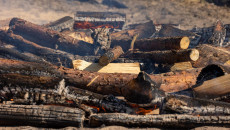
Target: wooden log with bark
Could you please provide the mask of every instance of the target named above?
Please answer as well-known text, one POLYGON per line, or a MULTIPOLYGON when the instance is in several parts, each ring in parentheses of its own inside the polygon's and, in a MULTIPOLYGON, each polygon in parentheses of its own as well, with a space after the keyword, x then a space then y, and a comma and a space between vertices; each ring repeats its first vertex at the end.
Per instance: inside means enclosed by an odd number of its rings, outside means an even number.
POLYGON ((199 57, 199 51, 195 49, 190 49, 186 50, 178 50, 162 51, 158 51, 144 52, 138 51, 131 53, 125 57, 128 57, 132 59, 141 59, 139 58, 146 59, 150 59, 157 63, 166 63, 170 64, 180 62, 192 61, 196 61, 199 57))
POLYGON ((187 49, 190 43, 190 41, 188 37, 165 37, 163 38, 156 38, 144 39, 136 40, 135 42, 134 49, 139 49, 141 51, 145 51, 162 50, 178 50, 187 49))
POLYGON ((185 96, 174 95, 170 95, 166 97, 166 101, 163 105, 163 110, 166 111, 170 111, 170 114, 173 110, 176 113, 184 114, 197 115, 207 115, 205 116, 212 115, 230 115, 230 104, 228 103, 221 102, 208 100, 196 98, 193 98, 185 96))
POLYGON ((93 54, 94 46, 85 42, 81 41, 79 41, 69 36, 63 35, 59 32, 40 26, 29 22, 22 19, 17 18, 13 18, 10 22, 10 31, 11 31, 15 34, 22 36, 25 39, 38 44, 42 46, 47 47, 54 49, 58 49, 64 51, 74 54, 83 55, 89 54, 93 54))
POLYGON ((79 127, 83 127, 83 124, 85 115, 84 111, 81 110, 77 108, 73 108, 60 106, 50 105, 40 105, 42 106, 36 105, 7 105, 1 104, 0 107, 0 125, 14 125, 12 126, 21 125, 26 125, 52 127, 65 127, 70 126, 79 127))
POLYGON ((25 39, 19 35, 17 35, 13 33, 2 31, 0 31, 0 40, 4 42, 12 45, 16 47, 17 49, 18 50, 24 52, 28 52, 33 54, 39 57, 45 58, 44 59, 44 60, 59 66, 72 67, 72 60, 74 59, 74 55, 59 50, 53 49, 47 47, 41 46, 33 42, 29 41, 25 39))
POLYGON ((119 46, 115 46, 114 48, 108 51, 102 55, 99 59, 99 63, 101 66, 105 66, 109 64, 111 62, 117 59, 118 58, 120 58, 118 57, 124 53, 121 47, 119 46))
MULTIPOLYGON (((59 83, 64 78, 67 86, 73 86, 102 94, 123 95, 120 89, 127 87, 127 84, 133 79, 137 77, 137 74, 129 74, 113 73, 115 74, 104 73, 90 72, 71 69, 62 67, 58 68, 58 67, 52 65, 35 63, 25 62, 13 60, 4 59, 0 59, 0 66, 1 78, 0 80, 3 85, 11 84, 25 86, 35 86, 45 88, 50 88, 47 86, 53 87, 59 83), (45 78, 38 78, 43 76, 45 78), (34 76, 36 78, 30 78, 34 76), (47 82, 42 80, 48 80, 47 82), (42 82, 38 80, 44 81, 42 82)), ((203 68, 194 69, 182 71, 178 71, 161 74, 149 75, 152 81, 156 83, 156 86, 159 86, 163 91, 168 92, 174 92, 186 89, 191 87, 196 84, 197 78, 203 68)), ((216 68, 220 71, 224 71, 222 69, 216 68)))
POLYGON ((230 52, 224 49, 225 48, 215 47, 210 45, 204 44, 203 44, 199 46, 198 45, 197 49, 200 53, 199 59, 193 63, 193 66, 196 67, 202 67, 206 66, 210 64, 216 64, 214 63, 225 64, 229 59, 230 61, 230 52))
POLYGON ((158 127, 163 128, 161 127, 168 128, 192 128, 200 126, 205 126, 209 125, 214 126, 222 126, 229 127, 230 120, 230 116, 206 116, 192 115, 180 114, 182 115, 175 114, 155 115, 133 115, 118 113, 105 113, 101 114, 98 114, 90 116, 90 125, 93 127, 98 127, 104 124, 108 126, 113 125, 123 126, 130 127, 154 127, 154 128, 158 127))

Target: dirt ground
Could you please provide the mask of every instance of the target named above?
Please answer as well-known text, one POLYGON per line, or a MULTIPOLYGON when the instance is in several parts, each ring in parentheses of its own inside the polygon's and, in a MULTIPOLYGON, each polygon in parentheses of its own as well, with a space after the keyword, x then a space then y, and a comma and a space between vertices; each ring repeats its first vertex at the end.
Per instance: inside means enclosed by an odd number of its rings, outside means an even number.
POLYGON ((199 27, 206 27, 212 25, 216 20, 221 19, 225 24, 230 24, 230 8, 222 6, 217 6, 211 3, 203 2, 199 2, 205 0, 115 0, 52 0, 0 0, 0 20, 3 20, 14 17, 20 17, 35 23, 40 24, 45 24, 49 22, 53 21, 67 15, 73 16, 76 11, 114 11, 119 12, 126 13, 127 17, 127 24, 137 23, 152 19, 155 23, 164 24, 170 23, 173 24, 180 24, 181 29, 190 29, 196 26, 199 27))

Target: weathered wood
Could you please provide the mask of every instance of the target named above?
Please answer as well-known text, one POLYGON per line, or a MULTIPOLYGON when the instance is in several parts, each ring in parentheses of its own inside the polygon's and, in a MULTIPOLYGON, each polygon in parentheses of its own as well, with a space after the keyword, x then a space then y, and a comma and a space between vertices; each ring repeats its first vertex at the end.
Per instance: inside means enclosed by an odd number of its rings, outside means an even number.
POLYGON ((167 111, 170 110, 171 112, 173 111, 177 113, 183 114, 202 115, 230 115, 230 104, 228 103, 221 102, 208 100, 196 98, 193 98, 185 96, 174 95, 170 95, 166 97, 166 103, 164 103, 163 109, 167 111))
POLYGON ((175 114, 157 115, 135 115, 112 113, 102 113, 104 114, 99 114, 90 116, 90 125, 93 127, 98 127, 104 124, 109 126, 110 125, 114 125, 130 127, 147 127, 172 128, 192 128, 200 126, 205 126, 209 125, 214 126, 224 126, 229 127, 230 120, 230 116, 206 116, 186 115, 185 114, 179 115, 175 114))
MULTIPOLYGON (((130 74, 112 73, 114 74, 104 73, 90 72, 71 69, 62 67, 58 68, 55 66, 43 64, 34 63, 26 62, 11 60, 4 59, 0 59, 0 70, 2 77, 6 77, 4 79, 0 79, 0 81, 4 81, 3 83, 11 84, 15 81, 15 85, 20 84, 23 86, 34 86, 36 82, 28 82, 30 77, 37 76, 46 76, 51 77, 50 84, 44 85, 46 83, 45 81, 43 85, 39 86, 43 82, 39 82, 38 87, 45 87, 48 85, 53 86, 57 85, 55 84, 62 79, 65 79, 66 85, 70 86, 74 86, 80 88, 107 95, 108 94, 118 95, 122 95, 121 88, 123 88, 133 79, 137 77, 137 74, 130 74), (22 78, 16 78, 16 76, 22 78), (26 77, 28 78, 23 78, 23 76, 26 77), (21 74, 22 76, 18 75, 21 74)), ((157 86, 161 86, 159 87, 166 92, 173 92, 183 90, 191 87, 196 84, 197 77, 202 69, 200 68, 191 70, 171 72, 163 74, 149 75, 151 79, 155 82, 157 86)))
POLYGON ((54 49, 58 49, 64 51, 74 54, 83 55, 89 54, 93 54, 93 51, 94 47, 92 44, 88 44, 82 41, 79 41, 69 36, 65 35, 63 35, 59 32, 40 26, 29 22, 22 19, 17 18, 13 18, 10 22, 10 30, 14 32, 13 33, 21 36, 25 39, 38 44, 42 46, 47 47, 54 49))
POLYGON ((31 62, 44 63, 49 63, 43 60, 39 57, 37 57, 30 55, 20 52, 14 48, 8 48, 5 46, 0 46, 0 57, 3 58, 10 59, 19 60, 31 62))
POLYGON ((156 83, 152 81, 150 77, 144 72, 140 72, 136 78, 130 81, 127 85, 127 87, 121 89, 122 93, 126 99, 130 102, 141 104, 145 104, 149 103, 153 100, 164 96, 164 94, 160 89, 159 91, 159 86, 156 86, 156 83))
POLYGON ((93 63, 87 62, 83 60, 75 60, 74 59, 73 64, 74 69, 88 71, 92 72, 109 73, 127 73, 138 74, 140 71, 140 64, 138 63, 111 63, 106 66, 102 66, 97 63, 93 63))
POLYGON ((194 36, 195 34, 191 32, 179 29, 180 28, 175 28, 175 27, 169 24, 155 24, 155 28, 157 28, 157 31, 154 33, 153 34, 151 37, 151 38, 158 37, 180 37, 189 36, 187 37, 191 36, 194 36))
POLYGON ((66 17, 63 17, 57 20, 46 25, 44 26, 51 29, 57 31, 61 32, 61 31, 69 29, 68 30, 74 29, 73 28, 74 21, 73 18, 69 16, 64 16, 66 17))
POLYGON ((1 40, 9 44, 13 45, 19 50, 23 52, 28 52, 33 54, 39 57, 41 57, 45 60, 49 62, 59 66, 72 67, 72 60, 74 59, 74 55, 58 50, 45 47, 39 45, 33 42, 27 40, 18 35, 12 33, 8 33, 4 31, 0 31, 0 40, 1 40))
POLYGON ((161 51, 157 51, 145 52, 137 51, 132 53, 128 55, 125 56, 128 57, 132 59, 141 59, 139 58, 146 59, 150 59, 157 63, 166 63, 170 64, 180 62, 192 61, 196 61, 199 57, 199 51, 195 49, 190 49, 186 50, 179 50, 161 51))
POLYGON ((175 63, 172 65, 168 65, 169 67, 169 71, 175 71, 182 70, 193 69, 191 62, 178 62, 180 63, 175 63))
POLYGON ((208 98, 206 99, 214 98, 222 96, 227 95, 230 93, 230 74, 228 74, 226 75, 209 80, 205 81, 200 85, 194 88, 193 88, 195 96, 201 98, 208 98))
POLYGON ((155 32, 155 28, 152 20, 148 22, 139 24, 130 25, 130 27, 126 30, 118 31, 120 32, 111 33, 111 47, 117 46, 121 46, 125 53, 129 48, 130 50, 130 44, 132 40, 135 35, 139 34, 138 39, 148 38, 155 32))
POLYGON ((219 63, 222 64, 226 63, 229 59, 230 61, 230 52, 221 48, 212 46, 211 45, 203 44, 199 46, 198 45, 197 49, 200 53, 199 59, 193 63, 193 66, 196 67, 203 67, 208 65, 211 64, 219 63))
POLYGON ((111 62, 115 60, 121 55, 124 53, 121 47, 119 46, 115 46, 115 47, 103 54, 99 59, 99 63, 101 66, 105 66, 109 64, 111 62))
POLYGON ((42 106, 36 105, 5 105, 1 104, 0 106, 1 112, 0 110, 0 115, 1 125, 14 125, 12 126, 21 125, 43 126, 50 127, 65 127, 69 126, 82 127, 83 125, 85 113, 81 110, 77 108, 73 108, 60 106, 53 106, 55 105, 50 106, 46 105, 42 106))
POLYGON ((190 41, 188 37, 165 37, 163 38, 158 38, 144 39, 136 40, 135 42, 134 49, 138 49, 142 51, 146 51, 161 50, 176 50, 187 49, 189 47, 190 41))

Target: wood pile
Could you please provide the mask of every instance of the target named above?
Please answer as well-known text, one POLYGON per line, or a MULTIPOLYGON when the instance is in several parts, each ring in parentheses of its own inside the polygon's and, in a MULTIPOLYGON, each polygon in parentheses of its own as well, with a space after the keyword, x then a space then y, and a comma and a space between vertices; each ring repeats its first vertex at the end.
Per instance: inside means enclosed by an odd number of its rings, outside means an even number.
POLYGON ((230 127, 230 90, 230 57, 229 44, 226 40, 229 32, 228 28, 219 21, 206 32, 211 30, 211 35, 203 35, 204 30, 180 30, 172 25, 160 24, 153 24, 153 21, 128 26, 124 30, 116 30, 116 26, 121 29, 125 20, 124 15, 114 13, 90 13, 78 12, 74 18, 68 16, 54 22, 41 26, 19 18, 10 19, 9 28, 0 28, 0 125, 10 125, 14 126, 23 125, 41 126, 55 128, 71 126, 78 127, 100 127, 104 125, 116 125, 130 127, 191 128, 209 125, 230 127), (81 34, 81 38, 74 34, 81 34), (89 17, 92 21, 86 21, 89 17), (113 18, 119 21, 113 22, 113 18))

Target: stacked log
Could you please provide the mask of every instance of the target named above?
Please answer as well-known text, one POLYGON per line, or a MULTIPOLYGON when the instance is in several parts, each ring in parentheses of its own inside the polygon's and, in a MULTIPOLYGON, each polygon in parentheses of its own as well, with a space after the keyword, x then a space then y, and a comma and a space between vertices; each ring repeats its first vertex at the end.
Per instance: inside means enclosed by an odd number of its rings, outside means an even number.
POLYGON ((83 55, 88 54, 93 54, 93 51, 94 47, 92 44, 88 44, 82 41, 79 41, 69 36, 63 35, 59 32, 31 23, 22 19, 17 18, 13 18, 10 22, 10 31, 11 31, 15 34, 22 36, 23 38, 42 46, 47 47, 54 49, 57 49, 73 54, 83 55))
POLYGON ((57 106, 51 105, 53 106, 45 105, 40 105, 42 106, 36 105, 5 105, 1 104, 0 107, 1 111, 0 116, 0 121, 1 119, 0 125, 14 125, 12 126, 21 125, 30 125, 40 127, 41 125, 47 127, 68 127, 66 126, 82 127, 83 125, 85 114, 82 110, 75 108, 65 107, 61 106, 57 106))

